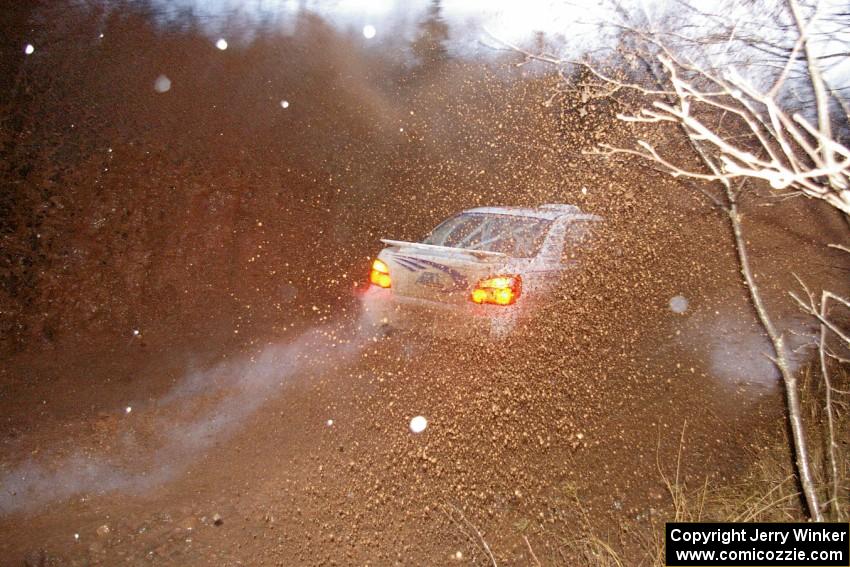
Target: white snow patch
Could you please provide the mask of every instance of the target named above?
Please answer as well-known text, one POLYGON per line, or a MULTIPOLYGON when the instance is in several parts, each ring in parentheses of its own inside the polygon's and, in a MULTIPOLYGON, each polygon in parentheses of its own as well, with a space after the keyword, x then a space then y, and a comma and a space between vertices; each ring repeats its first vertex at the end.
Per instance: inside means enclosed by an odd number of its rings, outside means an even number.
POLYGON ((228 47, 228 42, 223 38, 221 38, 217 40, 216 44, 215 44, 218 49, 223 51, 227 49, 228 47))
POLYGON ((366 39, 373 39, 376 35, 376 29, 372 24, 368 24, 363 27, 362 31, 363 35, 366 39))

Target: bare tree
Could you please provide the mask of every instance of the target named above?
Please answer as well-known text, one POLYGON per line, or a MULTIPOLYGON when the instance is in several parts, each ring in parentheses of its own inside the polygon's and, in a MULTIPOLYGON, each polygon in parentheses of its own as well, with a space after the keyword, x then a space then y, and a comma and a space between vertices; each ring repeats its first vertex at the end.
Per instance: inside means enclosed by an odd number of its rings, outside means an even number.
POLYGON ((653 37, 641 34, 661 51, 657 57, 664 69, 669 86, 663 99, 657 99, 637 114, 619 116, 623 121, 652 123, 669 122, 681 126, 690 140, 704 148, 710 172, 695 170, 679 165, 664 156, 646 141, 639 141, 637 150, 602 146, 608 153, 630 153, 656 162, 674 175, 710 181, 728 182, 737 179, 765 179, 773 189, 796 191, 806 196, 821 199, 845 214, 850 216, 850 150, 834 139, 828 89, 807 39, 809 24, 803 21, 795 0, 788 0, 798 22, 799 38, 786 64, 770 89, 763 93, 731 66, 724 74, 716 73, 689 58, 684 59, 653 37), (816 104, 817 124, 812 124, 802 113, 784 109, 778 101, 778 96, 800 51, 805 53, 816 104), (728 118, 726 125, 708 120, 718 117, 728 118))
MULTIPOLYGON (((772 73, 759 72, 755 77, 737 69, 741 62, 740 50, 730 50, 738 25, 722 21, 722 17, 699 12, 703 19, 713 18, 713 35, 693 38, 679 33, 656 31, 644 12, 632 13, 613 0, 613 10, 620 20, 612 24, 622 35, 618 62, 638 62, 638 72, 631 66, 601 65, 597 59, 571 60, 544 53, 534 53, 500 40, 503 47, 522 53, 527 59, 554 64, 563 69, 581 65, 597 79, 601 96, 612 96, 621 91, 635 93, 640 110, 617 117, 628 123, 671 125, 679 131, 696 158, 669 155, 648 141, 639 139, 633 149, 602 144, 590 152, 605 157, 632 156, 644 159, 674 176, 694 180, 694 186, 724 212, 732 232, 739 264, 753 308, 773 347, 772 359, 782 377, 797 471, 809 513, 814 520, 823 521, 823 508, 816 486, 802 413, 799 387, 784 334, 771 317, 753 273, 739 205, 742 192, 763 181, 784 197, 798 195, 822 200, 850 220, 850 150, 840 142, 836 133, 848 128, 848 106, 837 89, 831 88, 824 76, 825 55, 812 44, 818 25, 818 6, 810 7, 808 17, 797 0, 786 0, 769 15, 774 29, 794 32, 789 44, 787 33, 761 36, 750 30, 742 42, 774 63, 772 73), (695 56, 693 46, 721 45, 720 59, 711 60, 695 56), (805 104, 794 106, 790 91, 810 91, 814 112, 807 112, 805 104)), ((839 495, 831 395, 835 391, 830 382, 825 356, 837 356, 826 350, 826 335, 831 332, 847 344, 849 332, 829 320, 827 307, 830 302, 850 307, 850 301, 825 290, 819 304, 806 288, 807 302, 794 295, 796 301, 821 323, 821 366, 827 390, 826 409, 829 431, 830 504, 835 512, 839 495)), ((695 13, 693 6, 681 3, 695 13)))

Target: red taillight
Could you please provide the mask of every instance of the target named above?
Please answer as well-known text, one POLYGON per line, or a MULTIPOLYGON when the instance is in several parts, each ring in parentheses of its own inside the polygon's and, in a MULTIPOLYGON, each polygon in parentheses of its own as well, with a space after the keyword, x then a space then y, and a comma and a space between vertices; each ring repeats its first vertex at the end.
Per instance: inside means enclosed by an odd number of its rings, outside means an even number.
POLYGON ((499 276, 487 278, 479 281, 472 293, 471 297, 472 301, 478 304, 484 304, 509 305, 513 304, 520 295, 521 291, 521 279, 519 275, 513 276, 499 276))
POLYGON ((383 288, 389 288, 391 285, 391 281, 388 266, 382 261, 378 259, 375 259, 370 272, 369 281, 373 284, 383 288))

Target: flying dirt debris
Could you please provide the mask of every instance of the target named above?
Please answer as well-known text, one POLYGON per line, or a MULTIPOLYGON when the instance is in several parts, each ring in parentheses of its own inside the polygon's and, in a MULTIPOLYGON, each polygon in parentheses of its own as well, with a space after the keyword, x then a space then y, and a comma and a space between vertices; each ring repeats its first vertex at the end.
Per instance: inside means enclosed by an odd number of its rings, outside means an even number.
POLYGON ((0 9, 6 40, 0 47, 0 555, 0 565, 660 565, 665 521, 847 520, 847 422, 850 235, 843 206, 848 180, 846 68, 838 54, 850 41, 848 15, 832 5, 782 0, 715 4, 654 2, 502 3, 498 6, 442 2, 91 2, 19 2, 0 9), (788 391, 798 392, 802 430, 791 426, 788 391), (795 460, 792 446, 807 447, 808 467, 795 460))

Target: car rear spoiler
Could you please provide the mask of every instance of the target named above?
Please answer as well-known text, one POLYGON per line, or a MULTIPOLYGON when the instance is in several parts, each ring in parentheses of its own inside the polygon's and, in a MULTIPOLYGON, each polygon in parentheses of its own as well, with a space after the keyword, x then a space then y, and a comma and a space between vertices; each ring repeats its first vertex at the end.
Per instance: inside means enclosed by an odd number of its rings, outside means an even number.
POLYGON ((507 254, 482 250, 469 249, 434 245, 415 242, 410 242, 385 239, 381 239, 381 242, 389 246, 402 247, 411 247, 426 250, 450 252, 457 253, 461 253, 473 256, 477 259, 481 260, 489 258, 500 258, 507 257, 507 254))

